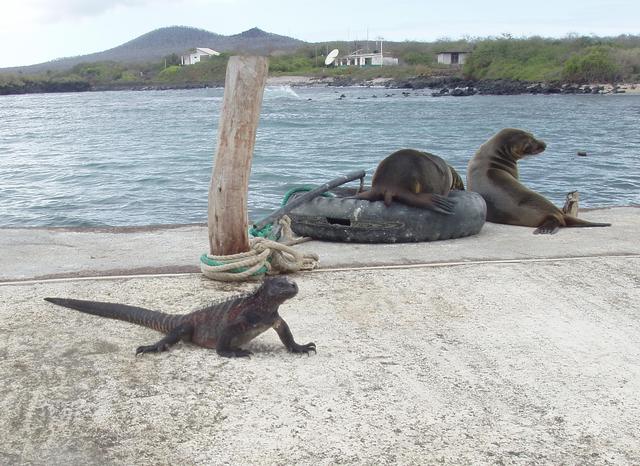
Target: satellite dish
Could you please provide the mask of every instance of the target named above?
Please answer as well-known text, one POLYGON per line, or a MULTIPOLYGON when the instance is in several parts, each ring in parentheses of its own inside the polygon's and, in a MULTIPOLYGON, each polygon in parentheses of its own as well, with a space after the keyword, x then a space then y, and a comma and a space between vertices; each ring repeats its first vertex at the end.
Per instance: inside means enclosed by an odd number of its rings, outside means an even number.
POLYGON ((338 56, 339 52, 339 50, 338 49, 334 49, 326 56, 325 61, 325 65, 327 66, 334 62, 335 58, 338 56))

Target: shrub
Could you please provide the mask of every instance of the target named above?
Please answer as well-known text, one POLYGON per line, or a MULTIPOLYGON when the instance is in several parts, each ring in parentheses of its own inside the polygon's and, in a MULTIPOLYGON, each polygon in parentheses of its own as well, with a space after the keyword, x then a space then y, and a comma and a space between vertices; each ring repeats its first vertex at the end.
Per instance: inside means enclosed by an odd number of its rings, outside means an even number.
MULTIPOLYGON (((176 79, 181 73, 181 66, 175 65, 171 65, 173 66, 169 66, 158 73, 158 79, 161 81, 172 81, 176 79)), ((193 64, 189 66, 194 66, 193 64)))
POLYGON ((509 79, 527 81, 540 81, 556 79, 561 75, 563 57, 566 53, 566 43, 537 37, 522 39, 505 38, 484 40, 479 42, 465 64, 462 72, 466 77, 474 79, 509 79))
POLYGON ((563 70, 563 78, 568 81, 579 83, 583 83, 606 82, 610 83, 620 79, 621 76, 620 69, 614 61, 612 57, 612 48, 604 46, 594 46, 586 48, 582 53, 573 55, 565 62, 563 70))
POLYGON ((426 65, 435 63, 435 55, 432 53, 424 53, 413 51, 404 54, 400 57, 404 62, 410 65, 426 65))
POLYGON ((612 58, 616 65, 619 69, 622 76, 631 81, 638 81, 640 78, 640 47, 625 49, 616 49, 613 51, 612 58))

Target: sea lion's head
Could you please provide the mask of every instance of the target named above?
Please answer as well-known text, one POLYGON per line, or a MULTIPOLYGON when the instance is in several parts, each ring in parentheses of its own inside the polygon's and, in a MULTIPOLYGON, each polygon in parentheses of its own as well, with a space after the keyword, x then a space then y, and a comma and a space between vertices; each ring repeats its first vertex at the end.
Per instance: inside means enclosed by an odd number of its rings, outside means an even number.
POLYGON ((503 153, 510 155, 513 159, 518 160, 531 155, 541 154, 546 148, 546 142, 536 139, 532 134, 522 130, 513 128, 506 128, 497 133, 493 138, 494 142, 498 145, 503 153))

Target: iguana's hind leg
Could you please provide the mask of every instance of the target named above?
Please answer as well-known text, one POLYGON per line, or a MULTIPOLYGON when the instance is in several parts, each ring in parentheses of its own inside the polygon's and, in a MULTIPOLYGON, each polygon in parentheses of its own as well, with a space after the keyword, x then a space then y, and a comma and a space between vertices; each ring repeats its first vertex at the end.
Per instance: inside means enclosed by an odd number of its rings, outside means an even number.
POLYGON ((152 345, 139 346, 136 351, 136 355, 144 353, 157 352, 163 352, 168 350, 170 346, 175 344, 184 338, 191 335, 193 331, 193 326, 190 324, 182 324, 171 331, 163 338, 156 343, 152 345))
POLYGON ((274 330, 277 332, 280 339, 285 346, 289 352, 296 353, 305 353, 307 354, 311 351, 316 352, 316 347, 315 343, 308 343, 304 345, 297 344, 294 340, 293 336, 286 322, 280 317, 276 321, 273 326, 274 330))

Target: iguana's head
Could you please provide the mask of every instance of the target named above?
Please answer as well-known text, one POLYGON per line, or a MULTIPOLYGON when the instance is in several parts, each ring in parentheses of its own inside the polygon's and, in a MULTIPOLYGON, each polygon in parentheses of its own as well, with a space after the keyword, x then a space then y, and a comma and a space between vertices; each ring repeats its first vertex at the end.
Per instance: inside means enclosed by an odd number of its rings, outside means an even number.
POLYGON ((261 287, 266 297, 270 300, 282 302, 295 296, 298 292, 298 286, 294 281, 285 276, 277 276, 273 277, 267 277, 264 281, 261 287))

